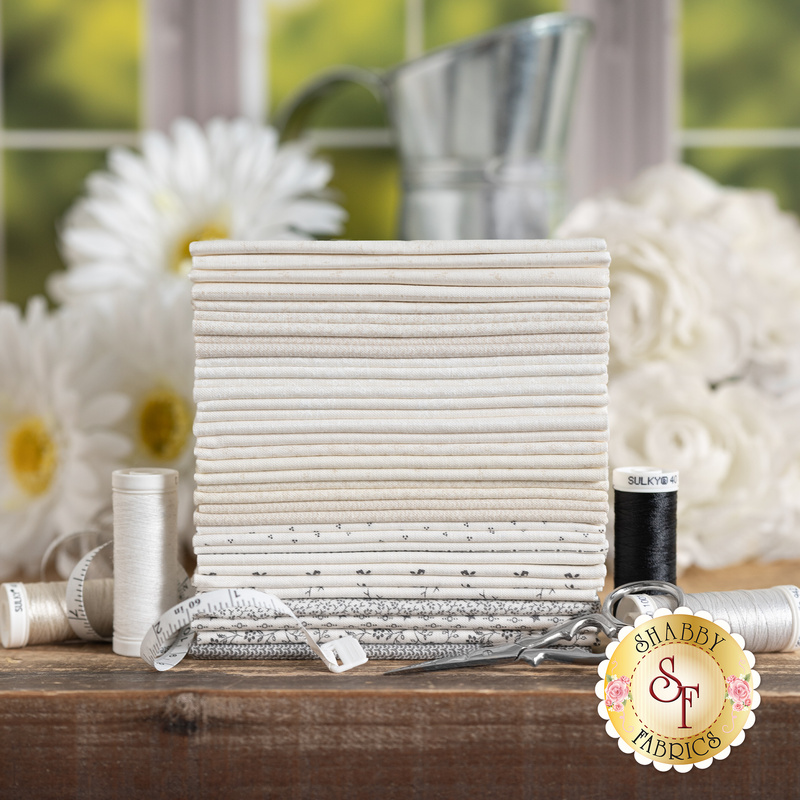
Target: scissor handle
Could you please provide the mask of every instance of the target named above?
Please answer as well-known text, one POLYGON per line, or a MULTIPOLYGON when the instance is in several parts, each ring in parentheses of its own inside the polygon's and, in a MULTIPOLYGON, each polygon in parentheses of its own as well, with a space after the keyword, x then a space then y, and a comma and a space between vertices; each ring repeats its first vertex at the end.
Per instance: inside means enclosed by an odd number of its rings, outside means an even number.
POLYGON ((602 614, 615 622, 620 628, 625 626, 625 622, 616 617, 615 612, 618 604, 624 597, 635 594, 665 594, 676 600, 676 607, 686 605, 686 598, 684 592, 676 585, 668 582, 655 580, 629 582, 614 588, 605 598, 602 609, 602 614))

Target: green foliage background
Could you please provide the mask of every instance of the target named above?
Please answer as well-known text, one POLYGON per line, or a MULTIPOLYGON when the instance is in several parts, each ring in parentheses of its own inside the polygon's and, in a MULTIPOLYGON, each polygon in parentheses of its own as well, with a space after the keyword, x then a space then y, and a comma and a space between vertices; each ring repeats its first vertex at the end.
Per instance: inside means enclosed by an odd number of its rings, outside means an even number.
MULTIPOLYGON (((7 0, 0 6, 4 68, 3 113, 6 128, 135 129, 139 126, 138 72, 141 41, 141 10, 138 0, 7 0)), ((685 127, 800 127, 800 4, 793 0, 684 0, 682 26, 684 74, 683 113, 685 127)), ((344 63, 385 69, 403 60, 405 0, 266 0, 271 41, 268 71, 273 110, 320 70, 344 63)), ((86 174, 103 166, 105 154, 97 151, 11 151, 5 152, 3 171, 6 224, 7 296, 18 303, 43 289, 46 274, 60 267, 55 231, 62 214, 79 193, 86 174)), ((389 149, 367 148, 329 151, 336 170, 334 185, 350 214, 346 238, 389 238, 394 236, 398 192, 396 159, 389 149)), ((775 190, 783 206, 800 212, 800 158, 796 149, 689 149, 684 158, 723 183, 775 190)), ((425 0, 425 48, 433 48, 529 15, 559 9, 561 0, 425 0)), ((383 126, 383 110, 367 92, 355 89, 336 96, 314 117, 315 126, 383 126)))

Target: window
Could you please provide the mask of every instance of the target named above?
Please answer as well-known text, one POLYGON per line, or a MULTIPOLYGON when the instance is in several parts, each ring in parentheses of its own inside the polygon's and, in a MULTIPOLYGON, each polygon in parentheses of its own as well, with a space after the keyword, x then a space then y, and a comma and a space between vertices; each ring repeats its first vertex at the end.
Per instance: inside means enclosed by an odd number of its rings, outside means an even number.
POLYGON ((6 296, 19 303, 31 294, 42 291, 45 275, 59 266, 55 234, 56 222, 79 192, 86 173, 103 165, 105 148, 117 143, 134 144, 139 120, 139 75, 140 10, 138 0, 115 0, 114 4, 96 0, 72 3, 67 0, 30 0, 2 3, 2 102, 0 134, 3 183, 0 228, 3 232, 6 296))
MULTIPOLYGON (((691 0, 385 0, 81 0, 19 0, 2 4, 2 99, 0 110, 3 192, 0 210, 5 296, 18 303, 43 290, 46 276, 60 266, 54 231, 64 211, 78 195, 87 173, 103 166, 106 149, 115 144, 136 145, 141 126, 164 126, 179 113, 203 120, 218 113, 264 119, 319 71, 344 64, 384 69, 434 48, 514 20, 563 8, 594 17, 599 28, 595 41, 608 68, 603 72, 592 62, 584 72, 584 83, 610 76, 584 104, 574 132, 573 168, 578 196, 627 179, 644 166, 670 156, 681 156, 723 183, 766 187, 776 191, 784 207, 800 211, 800 55, 793 42, 800 27, 800 6, 790 0, 691 0), (678 42, 682 48, 682 81, 677 64, 678 42)), ((344 235, 349 238, 389 238, 395 236, 399 171, 381 106, 365 89, 344 89, 320 106, 311 120, 312 137, 336 167, 332 185, 351 215, 344 235)))

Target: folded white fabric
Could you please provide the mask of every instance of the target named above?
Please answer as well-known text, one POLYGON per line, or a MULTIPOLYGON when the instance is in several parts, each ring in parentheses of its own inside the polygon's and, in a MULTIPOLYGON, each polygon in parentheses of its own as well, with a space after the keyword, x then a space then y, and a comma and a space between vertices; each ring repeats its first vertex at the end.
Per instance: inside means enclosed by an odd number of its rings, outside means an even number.
POLYGON ((342 274, 343 270, 368 270, 372 272, 387 268, 407 270, 422 269, 446 269, 471 268, 483 271, 493 268, 518 267, 529 269, 548 269, 562 267, 583 267, 608 266, 610 259, 605 247, 594 250, 554 252, 496 252, 449 254, 346 254, 328 253, 323 255, 295 253, 243 254, 198 254, 193 261, 194 271, 215 270, 223 271, 260 270, 317 270, 324 269, 327 274, 342 274))
POLYGON ((248 314, 293 314, 299 316, 318 314, 326 316, 335 316, 340 320, 347 314, 368 315, 395 315, 419 318, 435 315, 456 319, 461 315, 486 315, 492 317, 498 314, 543 314, 580 314, 609 311, 609 299, 591 301, 569 300, 510 300, 499 302, 462 302, 455 306, 446 302, 360 301, 335 300, 321 301, 294 301, 290 300, 260 301, 249 297, 241 300, 211 300, 195 297, 193 305, 197 313, 213 313, 234 312, 248 314))
POLYGON ((282 300, 293 302, 303 301, 316 302, 332 301, 380 303, 384 302, 429 303, 477 303, 498 302, 502 303, 537 302, 606 302, 611 298, 608 287, 561 286, 500 286, 421 286, 390 284, 347 284, 298 285, 214 282, 193 284, 192 297, 197 300, 248 301, 272 302, 282 300))
MULTIPOLYGON (((360 618, 359 627, 384 627, 381 623, 384 617, 395 615, 405 618, 427 616, 427 624, 435 624, 436 620, 477 617, 484 618, 520 619, 522 624, 543 616, 571 616, 588 613, 598 608, 596 602, 527 600, 521 601, 468 600, 464 599, 446 600, 433 598, 421 600, 417 599, 315 599, 304 598, 293 600, 290 605, 297 617, 315 627, 325 626, 323 621, 346 617, 360 618)), ((248 606, 227 608, 204 618, 237 621, 245 620, 264 621, 263 611, 248 606)), ((266 622, 273 623, 275 618, 267 618, 266 622)))
MULTIPOLYGON (((608 254, 602 240, 496 242, 211 242, 192 245, 196 344, 196 588, 262 588, 287 600, 320 642, 348 631, 376 658, 426 658, 506 642, 594 607, 605 574, 607 499, 608 254)), ((192 651, 200 657, 305 657, 297 630, 280 622, 233 611, 194 620, 199 637, 192 651)))
MULTIPOLYGON (((329 642, 345 636, 351 636, 363 644, 428 644, 432 645, 465 644, 476 648, 498 646, 510 643, 525 635, 533 633, 540 629, 487 630, 479 629, 466 630, 462 629, 444 630, 386 628, 382 629, 364 629, 358 628, 340 629, 314 628, 308 627, 308 633, 319 643, 329 642)), ((196 630, 197 646, 220 644, 226 645, 301 644, 307 642, 302 631, 292 628, 279 630, 196 630)), ((575 644, 586 647, 594 641, 595 635, 579 635, 575 644)))
MULTIPOLYGON (((220 644, 202 644, 194 643, 189 652, 194 658, 211 660, 226 659, 255 660, 309 660, 317 657, 306 644, 259 644, 255 645, 226 643, 220 644)), ((476 649, 476 644, 440 644, 422 643, 416 644, 394 643, 384 643, 376 644, 366 643, 361 646, 368 658, 387 660, 427 660, 458 655, 464 655, 476 649)))
POLYGON ((392 550, 404 545, 419 545, 422 550, 435 546, 447 549, 484 548, 504 550, 529 548, 530 552, 535 552, 537 548, 554 549, 571 549, 570 544, 589 550, 596 548, 607 549, 607 541, 602 527, 554 524, 535 527, 506 528, 500 527, 482 531, 479 525, 445 527, 428 524, 404 526, 397 524, 390 526, 378 524, 360 528, 341 525, 325 526, 269 526, 245 528, 237 527, 201 527, 193 539, 195 551, 199 556, 205 547, 222 548, 259 548, 267 546, 281 552, 291 547, 309 548, 338 545, 344 548, 377 546, 381 550, 392 550))
POLYGON ((302 598, 322 598, 339 599, 345 597, 371 599, 376 598, 419 599, 432 598, 441 599, 538 600, 595 602, 603 581, 588 582, 581 586, 539 586, 537 581, 519 581, 528 585, 515 588, 464 585, 450 586, 429 586, 365 585, 323 586, 309 583, 309 577, 302 575, 292 578, 292 586, 276 586, 271 580, 255 577, 245 580, 229 576, 213 576, 197 575, 193 580, 198 591, 226 588, 230 589, 249 588, 275 593, 283 600, 292 600, 302 598))

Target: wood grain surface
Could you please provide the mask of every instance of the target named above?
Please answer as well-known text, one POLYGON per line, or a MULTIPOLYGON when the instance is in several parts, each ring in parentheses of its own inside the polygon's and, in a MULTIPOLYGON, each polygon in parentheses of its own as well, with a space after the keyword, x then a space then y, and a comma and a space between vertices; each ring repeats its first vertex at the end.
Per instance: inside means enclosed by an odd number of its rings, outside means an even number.
MULTIPOLYGON (((758 655, 756 665, 762 676, 762 703, 747 739, 727 760, 688 774, 659 773, 620 753, 597 714, 594 668, 554 665, 534 669, 519 665, 407 676, 382 675, 399 662, 372 662, 350 673, 332 675, 318 662, 211 662, 187 660, 168 673, 156 673, 139 660, 115 656, 108 645, 72 644, 0 651, 0 798, 290 798, 362 800, 496 798, 666 799, 800 798, 800 775, 796 739, 800 729, 800 653, 758 655)), ((688 591, 798 583, 800 562, 778 564, 685 575, 680 584, 688 591)))

